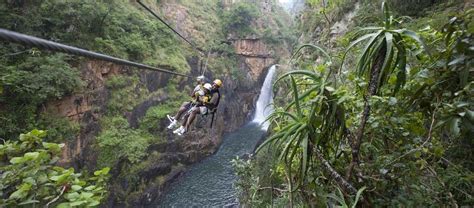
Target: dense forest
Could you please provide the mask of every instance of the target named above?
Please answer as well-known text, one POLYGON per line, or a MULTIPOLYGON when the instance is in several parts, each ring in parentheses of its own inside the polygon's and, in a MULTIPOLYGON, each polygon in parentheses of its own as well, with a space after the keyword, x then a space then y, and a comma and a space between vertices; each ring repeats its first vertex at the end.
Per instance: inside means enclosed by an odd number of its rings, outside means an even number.
POLYGON ((155 11, 200 48, 188 45, 134 1, 120 0, 114 1, 0 0, 0 28, 18 32, 193 76, 219 77, 224 80, 223 99, 216 127, 209 129, 206 118, 199 118, 193 132, 180 140, 166 130, 166 114, 173 114, 179 105, 188 99, 195 80, 172 76, 2 41, 0 47, 0 207, 117 207, 152 206, 179 175, 189 166, 217 152, 225 133, 232 132, 249 121, 265 73, 271 65, 279 63, 279 71, 273 85, 274 112, 266 119, 271 123, 267 136, 249 157, 236 156, 231 162, 238 178, 235 184, 239 207, 422 207, 430 206, 459 207, 474 205, 474 83, 473 2, 468 0, 319 0, 293 1, 299 8, 286 13, 276 0, 207 1, 181 0, 143 0, 155 11))
POLYGON ((473 190, 474 100, 473 41, 472 33, 474 29, 472 3, 461 1, 356 1, 349 0, 322 1, 306 1, 306 7, 298 17, 298 27, 302 34, 300 47, 295 50, 288 71, 281 74, 274 86, 277 91, 275 111, 268 119, 272 122, 272 134, 259 148, 251 160, 233 160, 240 178, 237 184, 240 190, 240 199, 243 204, 253 207, 275 206, 280 207, 321 207, 331 205, 342 207, 411 207, 446 206, 450 207, 469 206, 473 204, 473 190), (347 33, 338 34, 334 25, 346 23, 347 33))

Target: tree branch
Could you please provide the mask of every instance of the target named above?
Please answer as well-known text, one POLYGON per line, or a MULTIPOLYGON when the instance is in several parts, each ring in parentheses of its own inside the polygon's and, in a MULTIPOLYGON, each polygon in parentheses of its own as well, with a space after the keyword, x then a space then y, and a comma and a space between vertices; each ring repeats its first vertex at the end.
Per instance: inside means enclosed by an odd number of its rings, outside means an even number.
POLYGON ((29 52, 31 50, 24 50, 26 51, 22 51, 13 53, 7 54, 0 56, 1 57, 14 56, 19 55, 26 52, 29 52))
POLYGON ((54 203, 55 202, 63 195, 65 191, 67 186, 65 185, 64 184, 59 195, 45 205, 46 208, 48 208, 50 204, 54 203))
POLYGON ((279 192, 288 192, 288 190, 281 189, 273 187, 260 187, 262 188, 258 188, 258 190, 263 190, 270 189, 275 190, 279 192))
POLYGON ((347 192, 351 194, 355 194, 357 193, 357 189, 355 189, 353 185, 348 182, 336 171, 322 155, 320 151, 316 148, 315 147, 315 151, 318 158, 322 163, 324 168, 331 176, 336 182, 340 187, 341 187, 347 192))

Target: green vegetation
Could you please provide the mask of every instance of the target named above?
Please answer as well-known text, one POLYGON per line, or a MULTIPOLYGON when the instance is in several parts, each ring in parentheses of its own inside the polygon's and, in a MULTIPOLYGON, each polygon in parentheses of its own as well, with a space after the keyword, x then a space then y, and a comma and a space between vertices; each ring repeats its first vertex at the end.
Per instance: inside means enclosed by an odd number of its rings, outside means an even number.
POLYGON ((138 130, 130 129, 127 120, 121 117, 107 117, 102 120, 101 126, 106 127, 97 138, 97 143, 100 150, 98 162, 102 167, 114 166, 118 160, 122 158, 127 159, 131 163, 136 163, 146 156, 146 149, 152 137, 149 133, 138 130))
POLYGON ((424 10, 428 8, 428 9, 432 6, 437 3, 441 3, 444 1, 438 0, 393 0, 388 2, 392 8, 393 8, 399 13, 403 15, 415 16, 419 16, 421 13, 420 11, 424 10))
POLYGON ((254 4, 250 4, 245 2, 240 2, 232 6, 229 11, 225 11, 223 15, 224 27, 223 26, 224 31, 233 33, 240 37, 244 37, 251 34, 255 34, 256 32, 251 25, 254 19, 256 19, 259 14, 258 8, 254 4))
POLYGON ((130 76, 116 75, 107 80, 106 85, 112 91, 107 107, 106 116, 102 118, 100 124, 103 128, 100 134, 97 138, 97 148, 99 151, 99 157, 98 162, 101 167, 114 166, 120 159, 124 159, 132 164, 136 164, 147 158, 146 148, 151 144, 163 142, 163 134, 156 131, 161 120, 165 118, 167 114, 174 114, 181 103, 188 99, 187 94, 177 90, 173 80, 165 89, 161 89, 155 92, 149 92, 139 81, 137 76, 130 76), (146 112, 145 116, 140 119, 137 129, 130 127, 127 119, 123 117, 123 112, 131 112, 135 106, 155 96, 165 94, 174 99, 167 99, 158 105, 150 107, 146 112))
POLYGON ((29 51, 27 56, 22 59, 8 60, 4 58, 0 60, 5 61, 0 71, 0 82, 4 91, 0 95, 0 101, 3 106, 0 110, 0 124, 2 127, 0 130, 0 137, 11 138, 27 129, 31 129, 35 126, 41 125, 41 122, 36 121, 35 118, 39 106, 49 100, 56 99, 66 96, 82 86, 82 82, 77 71, 73 70, 67 62, 69 56, 59 54, 48 56, 44 56, 39 52, 29 51))
POLYGON ((186 27, 190 27, 194 29, 192 37, 192 41, 198 46, 207 51, 210 48, 211 42, 218 42, 225 38, 226 31, 221 31, 222 23, 220 14, 222 14, 222 9, 219 5, 219 1, 206 1, 184 0, 179 0, 180 4, 187 8, 187 18, 186 27))
POLYGON ((409 49, 407 45, 411 41, 423 46, 423 43, 418 35, 412 31, 404 29, 394 29, 393 26, 397 20, 391 16, 387 6, 383 1, 382 6, 382 11, 384 18, 383 27, 369 27, 363 28, 358 32, 365 32, 370 31, 371 33, 365 34, 355 33, 361 35, 349 45, 346 53, 359 43, 367 41, 357 63, 357 68, 356 72, 359 76, 364 76, 368 77, 367 94, 364 101, 364 110, 361 116, 360 125, 355 135, 352 145, 352 161, 347 171, 347 175, 351 175, 352 170, 355 165, 359 164, 359 154, 360 146, 366 124, 370 114, 370 100, 373 96, 381 94, 379 90, 387 83, 389 78, 393 87, 393 94, 396 94, 399 90, 406 83, 407 71, 407 52, 409 49))
POLYGON ((41 141, 46 137, 46 131, 38 130, 34 130, 26 134, 21 134, 18 141, 7 141, 0 145, 0 171, 3 175, 0 179, 0 205, 7 207, 12 207, 25 206, 29 207, 42 206, 68 207, 81 206, 98 206, 107 193, 105 185, 108 176, 109 168, 105 168, 94 172, 92 176, 84 175, 80 173, 76 173, 73 168, 66 169, 54 165, 59 159, 59 155, 64 144, 50 143, 41 141))
MULTIPOLYGON (((136 4, 124 0, 116 1, 70 1, 47 0, 34 2, 10 1, 0 2, 0 27, 43 38, 155 66, 163 66, 188 74, 190 67, 186 59, 196 54, 188 48, 182 46, 182 42, 161 23, 145 12, 136 4)), ((49 109, 51 102, 77 93, 92 94, 101 89, 89 89, 90 84, 95 86, 97 81, 94 73, 83 67, 86 60, 67 55, 32 49, 14 44, 2 43, 0 47, 0 123, 0 138, 7 139, 6 143, 16 141, 15 137, 20 133, 39 127, 48 129, 48 134, 43 139, 49 142, 74 142, 84 124, 79 122, 73 122, 66 118, 61 118, 49 109)), ((92 145, 98 156, 97 165, 101 167, 113 167, 121 160, 125 161, 127 168, 118 176, 125 179, 132 172, 137 180, 130 180, 130 186, 135 187, 142 183, 136 175, 147 159, 156 160, 156 156, 149 156, 146 150, 150 144, 163 142, 163 135, 157 131, 157 126, 165 114, 173 113, 186 96, 182 91, 178 91, 174 86, 184 81, 179 79, 170 80, 165 88, 150 93, 143 78, 144 72, 121 70, 120 74, 104 77, 104 83, 107 93, 106 103, 97 103, 97 100, 91 100, 94 118, 99 120, 101 131, 92 145), (150 108, 145 117, 138 121, 138 128, 131 128, 124 114, 131 112, 138 105, 148 100, 164 96, 173 97, 173 100, 165 100, 158 105, 150 108)), ((91 197, 86 193, 90 201, 84 202, 79 200, 81 196, 71 195, 70 201, 82 206, 97 204, 96 196, 91 197)), ((68 174, 82 186, 84 179, 69 169, 61 170, 57 169, 58 174, 68 174)), ((2 199, 7 199, 14 190, 10 188, 2 193, 2 199)), ((194 1, 188 1, 188 5, 211 7, 215 4, 198 4, 194 1)), ((61 187, 49 194, 60 195, 61 187)), ((23 201, 7 202, 13 205, 23 201)), ((62 197, 56 202, 65 202, 62 197)), ((39 197, 44 197, 41 190, 39 197)), ((30 191, 38 189, 33 186, 30 191)), ((220 32, 219 27, 213 29, 220 32)), ((44 206, 44 200, 39 199, 44 206)))
MULTIPOLYGON (((298 34, 297 26, 285 10, 281 7, 273 3, 271 11, 271 19, 269 16, 265 15, 266 18, 264 20, 269 26, 264 28, 260 30, 259 34, 267 45, 273 48, 286 48, 284 51, 292 49, 297 45, 299 33, 298 34)), ((282 57, 287 55, 277 55, 277 57, 282 57)), ((281 52, 281 49, 274 49, 281 52)))
MULTIPOLYGON (((353 8, 357 1, 353 0, 335 0, 331 1, 321 0, 307 0, 307 8, 301 15, 302 21, 299 25, 298 30, 302 32, 310 37, 318 37, 317 42, 324 42, 325 38, 329 38, 329 30, 326 33, 325 29, 330 29, 331 25, 338 21, 348 12, 353 8)), ((370 0, 366 1, 371 2, 370 0)))
POLYGON ((160 159, 160 153, 155 151, 150 153, 147 149, 153 144, 158 144, 166 142, 165 132, 161 130, 164 128, 159 126, 167 114, 174 114, 178 107, 189 97, 187 93, 190 89, 179 91, 177 87, 178 80, 170 80, 166 87, 153 92, 149 91, 139 77, 139 73, 133 73, 128 75, 115 75, 108 78, 105 85, 111 92, 104 115, 100 120, 101 131, 96 139, 94 147, 98 154, 97 163, 99 167, 115 167, 118 173, 117 177, 109 184, 114 193, 120 201, 139 198, 141 193, 146 189, 149 182, 143 180, 139 175, 143 170, 148 168, 150 164, 160 159), (128 120, 124 115, 124 112, 132 113, 135 108, 146 101, 149 101, 163 96, 174 99, 166 99, 153 106, 150 106, 143 117, 139 119, 136 127, 131 127, 128 120), (122 187, 122 181, 127 181, 127 187, 122 187))
POLYGON ((81 126, 76 122, 72 122, 67 118, 62 117, 55 114, 51 112, 44 112, 39 115, 38 122, 38 128, 45 129, 49 129, 47 135, 44 139, 49 142, 63 142, 67 141, 68 142, 73 141, 79 133, 81 126))
POLYGON ((106 81, 106 86, 111 90, 111 95, 107 105, 107 115, 115 115, 123 113, 121 112, 129 111, 133 110, 133 107, 144 101, 147 98, 151 97, 150 92, 139 83, 139 79, 137 74, 131 75, 117 75, 106 81))
MULTIPOLYGON (((15 1, 0 2, 0 27, 84 48, 93 50, 123 58, 154 65, 165 65, 182 72, 187 72, 189 68, 179 42, 163 25, 124 0, 103 2, 97 1, 67 1, 48 0, 31 2, 27 4, 15 1)), ((48 101, 62 98, 74 92, 82 92, 85 84, 81 79, 81 74, 79 70, 73 67, 78 65, 71 56, 62 54, 53 54, 49 52, 41 52, 36 49, 30 49, 13 44, 1 44, 0 50, 3 55, 0 58, 0 99, 1 105, 0 112, 0 137, 9 138, 36 127, 45 125, 37 120, 37 115, 41 113, 41 107, 48 101)), ((61 127, 57 126, 55 131, 66 132, 61 127)))
MULTIPOLYGON (((287 90, 277 96, 279 100, 274 113, 269 118, 272 123, 272 135, 261 145, 255 158, 249 161, 234 160, 236 171, 241 178, 236 184, 240 191, 241 204, 260 207, 273 205, 323 207, 329 204, 345 207, 360 205, 379 207, 398 207, 431 206, 435 203, 441 206, 468 206, 474 203, 472 150, 474 130, 474 88, 472 30, 473 10, 462 11, 457 3, 431 7, 438 9, 448 5, 456 6, 442 11, 453 11, 448 19, 446 13, 430 14, 435 21, 419 18, 406 23, 389 12, 386 5, 380 9, 381 23, 373 24, 371 17, 359 25, 369 25, 336 40, 340 44, 328 54, 322 47, 310 44, 304 45, 296 51, 292 61, 292 70, 281 75, 274 85, 287 90)), ((365 2, 360 9, 374 8, 372 3, 365 2)))
MULTIPOLYGON (((145 116, 141 119, 140 124, 140 129, 145 130, 152 132, 156 132, 154 131, 158 128, 158 124, 163 118, 167 120, 166 115, 174 115, 179 107, 183 102, 188 100, 189 98, 186 93, 178 93, 178 91, 168 90, 169 95, 173 97, 173 99, 169 99, 157 106, 154 106, 148 109, 145 116)), ((167 88, 174 88, 172 85, 167 88)))

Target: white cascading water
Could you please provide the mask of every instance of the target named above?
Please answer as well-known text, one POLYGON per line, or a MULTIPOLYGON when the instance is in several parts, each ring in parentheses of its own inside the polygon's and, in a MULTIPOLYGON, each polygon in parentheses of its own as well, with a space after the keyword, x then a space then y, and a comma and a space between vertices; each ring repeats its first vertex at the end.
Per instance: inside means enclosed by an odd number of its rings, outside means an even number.
POLYGON ((262 130, 267 130, 269 126, 269 122, 264 122, 267 117, 273 112, 273 95, 272 86, 275 73, 275 71, 276 65, 274 65, 269 68, 268 72, 261 89, 261 92, 256 104, 256 109, 253 121, 252 122, 258 123, 262 125, 262 130))

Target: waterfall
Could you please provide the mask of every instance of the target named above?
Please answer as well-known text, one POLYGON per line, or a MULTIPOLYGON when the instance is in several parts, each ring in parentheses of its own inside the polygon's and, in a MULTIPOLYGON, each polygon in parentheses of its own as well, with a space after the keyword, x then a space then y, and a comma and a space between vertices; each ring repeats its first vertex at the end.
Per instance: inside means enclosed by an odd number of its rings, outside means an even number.
POLYGON ((274 65, 269 68, 268 72, 261 89, 260 95, 257 101, 256 105, 256 109, 253 121, 252 122, 258 123, 262 125, 262 130, 267 130, 269 126, 268 122, 263 123, 268 116, 273 112, 273 106, 270 104, 273 104, 273 96, 272 87, 275 71, 276 65, 274 65))

